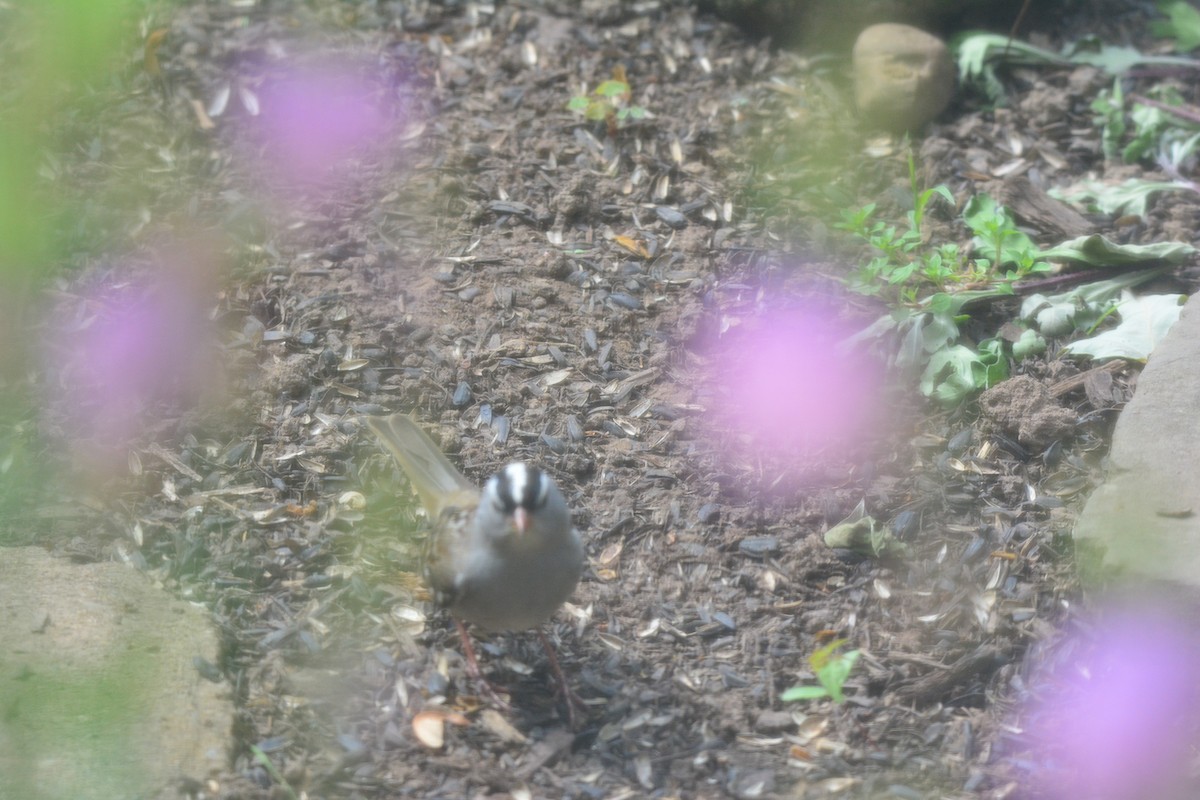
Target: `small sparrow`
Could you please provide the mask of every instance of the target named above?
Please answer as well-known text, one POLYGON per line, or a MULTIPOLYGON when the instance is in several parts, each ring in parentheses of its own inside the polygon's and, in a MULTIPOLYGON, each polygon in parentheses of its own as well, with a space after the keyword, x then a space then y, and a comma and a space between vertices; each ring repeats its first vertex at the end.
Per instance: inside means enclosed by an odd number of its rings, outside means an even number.
POLYGON ((582 573, 585 558, 581 539, 573 526, 565 498, 547 473, 526 463, 510 463, 486 482, 482 491, 459 471, 408 414, 396 414, 386 417, 368 417, 365 422, 404 470, 433 525, 425 557, 425 575, 437 603, 451 612, 463 641, 468 670, 495 700, 499 700, 481 676, 470 639, 462 622, 472 623, 487 631, 518 631, 536 627, 566 699, 569 719, 574 727, 573 697, 548 639, 540 628, 573 592, 582 573))

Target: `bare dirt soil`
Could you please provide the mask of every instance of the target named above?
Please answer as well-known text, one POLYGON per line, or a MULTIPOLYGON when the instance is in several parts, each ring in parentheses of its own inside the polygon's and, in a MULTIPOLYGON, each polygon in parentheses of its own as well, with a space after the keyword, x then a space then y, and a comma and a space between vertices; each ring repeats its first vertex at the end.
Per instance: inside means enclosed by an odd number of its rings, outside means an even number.
MULTIPOLYGON (((830 386, 824 347, 883 312, 838 282, 863 251, 833 228, 841 210, 872 202, 899 220, 908 194, 907 147, 861 130, 847 106, 846 63, 772 49, 687 4, 353 3, 181 4, 148 17, 146 29, 167 28, 153 76, 135 66, 82 120, 66 120, 62 186, 106 190, 67 230, 91 254, 55 303, 83 305, 84 288, 150 272, 181 240, 223 264, 210 289, 221 380, 200 380, 212 400, 183 414, 164 412, 73 515, 57 517, 55 546, 80 558, 135 558, 177 594, 210 606, 228 643, 221 669, 240 711, 228 773, 186 792, 228 798, 333 797, 1039 797, 1040 752, 1021 737, 1021 708, 1077 593, 1068 534, 1075 510, 1099 477, 1110 424, 1133 388, 1135 368, 1111 370, 1102 386, 1053 354, 1021 369, 1049 407, 1070 411, 1073 427, 1025 437, 1002 409, 939 411, 902 378, 830 386), (475 699, 450 622, 432 609, 417 577, 422 525, 400 474, 358 419, 395 410, 411 410, 475 479, 518 457, 544 465, 568 494, 590 563, 573 601, 548 628, 587 712, 581 731, 568 731, 536 636, 504 634, 480 642, 485 670, 516 708, 501 714, 475 699), (299 64, 310 89, 331 66, 369 102, 371 142, 331 169, 272 143, 266 120, 280 80, 299 64), (815 680, 807 657, 841 637, 863 653, 846 686, 847 702, 781 703, 783 689, 815 680), (614 129, 566 110, 572 96, 609 78, 620 64, 646 117, 614 129), (883 560, 828 548, 822 534, 861 504, 905 545, 883 560), (862 425, 825 436, 822 398, 852 398, 870 392, 862 425), (418 742, 411 722, 423 710, 447 717, 443 748, 418 742), (785 346, 771 357, 781 382, 757 381, 755 354, 782 329, 785 346), (85 146, 94 135, 126 158, 123 176, 85 146), (816 347, 800 321, 815 319, 830 333, 816 347), (99 258, 97 241, 130 256, 99 258)), ((1106 167, 1089 103, 1112 80, 1094 69, 1063 67, 1012 72, 1005 109, 963 95, 912 147, 923 183, 946 183, 959 202, 1016 174, 1041 187, 1106 167)), ((1077 3, 1028 34, 1048 46, 1089 33, 1119 44, 1144 37, 1143 4, 1077 3)), ((1088 221, 1120 241, 1192 240, 1198 205, 1176 198, 1119 230, 1108 218, 1088 221)), ((317 103, 287 124, 300 129, 356 113, 317 103)), ((932 235, 966 243, 954 209, 939 208, 932 235)), ((1030 230, 1040 244, 1061 240, 1061 230, 1030 230)))

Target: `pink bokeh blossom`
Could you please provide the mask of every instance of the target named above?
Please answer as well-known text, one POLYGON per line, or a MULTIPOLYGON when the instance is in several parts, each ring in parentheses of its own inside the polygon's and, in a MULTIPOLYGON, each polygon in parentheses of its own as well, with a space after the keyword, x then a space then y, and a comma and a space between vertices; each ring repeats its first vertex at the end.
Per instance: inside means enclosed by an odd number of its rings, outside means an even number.
POLYGON ((753 317, 742 316, 722 335, 712 354, 714 410, 723 424, 750 437, 757 449, 804 458, 830 448, 860 444, 877 435, 882 406, 883 366, 845 343, 856 330, 840 318, 835 303, 816 297, 753 317))
POLYGON ((196 403, 201 396, 214 393, 214 342, 206 312, 212 302, 206 265, 202 261, 185 259, 186 264, 163 266, 154 276, 104 283, 63 302, 56 311, 55 334, 45 351, 47 414, 61 430, 81 465, 99 470, 124 466, 129 447, 158 426, 169 408, 175 413, 196 403))
POLYGON ((1033 780, 1053 799, 1138 800, 1142 798, 1180 796, 1191 758, 1200 747, 1200 639, 1192 621, 1164 609, 1141 607, 1108 614, 1086 635, 1066 644, 1070 656, 1034 685, 1045 687, 1028 714, 1027 730, 1041 768, 1033 780))
POLYGON ((259 90, 259 145, 279 188, 288 190, 337 181, 347 168, 347 160, 356 155, 366 155, 371 148, 380 146, 387 130, 376 87, 348 65, 332 62, 294 68, 279 76, 269 78, 259 90))

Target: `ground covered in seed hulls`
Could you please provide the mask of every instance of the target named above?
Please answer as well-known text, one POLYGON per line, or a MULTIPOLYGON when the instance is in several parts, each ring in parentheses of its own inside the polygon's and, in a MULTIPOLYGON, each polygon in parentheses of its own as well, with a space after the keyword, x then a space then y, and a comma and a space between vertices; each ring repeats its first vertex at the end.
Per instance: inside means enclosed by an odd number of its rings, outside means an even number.
MULTIPOLYGON (((1051 352, 1018 368, 1016 391, 946 412, 920 398, 914 381, 840 354, 836 342, 887 310, 841 285, 864 250, 835 228, 841 210, 873 202, 902 217, 910 151, 924 185, 946 184, 958 202, 1015 176, 1047 188, 1074 175, 1136 169, 1106 165, 1090 102, 1112 79, 1090 66, 1029 69, 1007 74, 1007 108, 964 95, 910 147, 860 129, 850 110, 844 62, 776 50, 680 1, 631 4, 177 4, 148 11, 143 30, 167 29, 150 49, 130 35, 130 69, 62 123, 49 189, 85 197, 61 227, 80 255, 51 304, 74 320, 95 309, 94 287, 133 285, 178 255, 220 268, 196 284, 217 327, 212 364, 149 411, 118 466, 95 474, 36 525, 44 541, 81 559, 129 558, 142 563, 172 592, 211 606, 228 645, 220 665, 240 709, 228 773, 187 791, 214 797, 336 797, 1007 797, 1036 795, 1044 758, 1022 734, 1022 712, 1078 597, 1068 533, 1075 511, 1100 476, 1107 432, 1137 378, 1133 365, 1092 372, 1051 352), (417 577, 422 525, 397 469, 360 424, 361 415, 411 410, 473 479, 519 457, 545 466, 565 490, 587 544, 590 565, 573 599, 548 628, 587 712, 581 731, 568 731, 535 636, 506 634, 480 642, 486 672, 512 696, 512 714, 478 702, 447 618, 433 611, 417 577), (862 654, 845 684, 846 702, 782 703, 785 688, 817 682, 809 656, 840 637, 862 654), (611 77, 619 64, 643 116, 606 124, 567 110, 568 101, 611 77), (880 558, 825 544, 824 533, 861 506, 892 539, 880 558), (1018 431, 1030 414, 1071 421, 1018 431), (296 143, 290 133, 319 129, 326 140, 296 143), (299 95, 293 117, 270 114, 299 95), (183 413, 179 395, 205 399, 183 413)), ((1080 4, 1028 33, 1049 46, 1090 33, 1114 43, 1142 42, 1147 9, 1136 3, 1080 4)), ((1087 219, 1092 229, 1127 242, 1190 241, 1200 204, 1176 195, 1136 220, 1087 219)), ((952 208, 933 208, 933 236, 969 241, 952 208)), ((977 316, 980 331, 1012 316, 1014 300, 977 316)), ((50 408, 47 440, 70 421, 50 408)), ((1062 239, 1062 230, 1029 230, 1040 244, 1062 239)))

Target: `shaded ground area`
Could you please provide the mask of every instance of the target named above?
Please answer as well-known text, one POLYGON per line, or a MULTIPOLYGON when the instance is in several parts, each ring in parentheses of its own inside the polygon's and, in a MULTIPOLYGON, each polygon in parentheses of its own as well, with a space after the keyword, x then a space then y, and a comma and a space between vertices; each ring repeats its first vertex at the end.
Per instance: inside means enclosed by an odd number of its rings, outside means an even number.
MULTIPOLYGON (((872 201, 902 217, 910 150, 859 131, 847 107, 843 64, 772 50, 681 3, 564 7, 342 3, 254 10, 198 3, 152 16, 147 28, 168 27, 158 81, 139 72, 61 135, 80 142, 54 179, 96 198, 64 234, 136 255, 88 265, 54 302, 79 318, 93 306, 87 286, 138 280, 186 238, 189 252, 215 252, 232 266, 214 284, 221 381, 194 378, 216 400, 183 416, 159 416, 124 463, 89 484, 89 502, 45 512, 32 527, 78 558, 142 561, 176 593, 211 606, 227 641, 223 666, 241 709, 229 772, 194 792, 217 797, 278 797, 280 781, 319 797, 472 796, 1038 796, 1039 752, 1021 738, 1019 708, 1075 593, 1068 533, 1079 503, 1097 480, 1111 419, 1132 391, 1136 369, 1105 370, 1106 381, 1054 356, 1024 367, 1020 393, 951 413, 926 407, 907 384, 830 383, 825 352, 837 332, 867 325, 883 308, 844 292, 838 279, 863 254, 833 229, 840 210, 872 201), (514 715, 479 708, 447 620, 431 613, 416 572, 421 526, 396 470, 357 417, 411 409, 473 478, 520 457, 542 463, 565 488, 591 561, 575 599, 552 626, 564 665, 589 709, 584 730, 566 732, 534 637, 499 636, 482 644, 489 675, 513 694, 514 715), (349 95, 384 113, 359 120, 375 142, 332 171, 271 139, 269 105, 285 102, 288 80, 318 90, 336 63, 329 105, 303 105, 288 127, 356 119, 349 95), (781 704, 782 689, 814 680, 808 655, 841 636, 863 652, 843 703, 781 704), (569 98, 609 77, 619 63, 648 116, 614 132, 566 111, 569 98), (827 548, 821 535, 860 504, 908 547, 881 561, 827 548), (438 751, 418 743, 410 723, 417 711, 455 710, 438 751), (862 397, 863 424, 830 436, 822 399, 862 397), (789 336, 771 364, 789 380, 759 385, 753 359, 767 329, 789 336), (1024 436, 1020 418, 1067 408, 1074 429, 1024 436), (275 775, 254 760, 250 744, 267 755, 275 775), (812 344, 810 319, 830 337, 812 344), (748 406, 756 424, 736 424, 748 406)), ((1010 107, 991 111, 964 97, 914 147, 922 181, 950 187, 960 205, 975 191, 1016 175, 1042 186, 1106 167, 1089 103, 1111 80, 1092 68, 1050 68, 1010 75, 1010 107)), ((1114 43, 1142 35, 1138 4, 1074 5, 1043 37, 1048 44, 1089 31, 1114 43)), ((1120 241, 1191 240, 1198 205, 1177 195, 1129 224, 1089 221, 1120 241)), ((934 236, 966 241, 950 209, 938 209, 934 236)), ((1040 244, 1061 240, 1062 230, 1032 230, 1040 244)))

